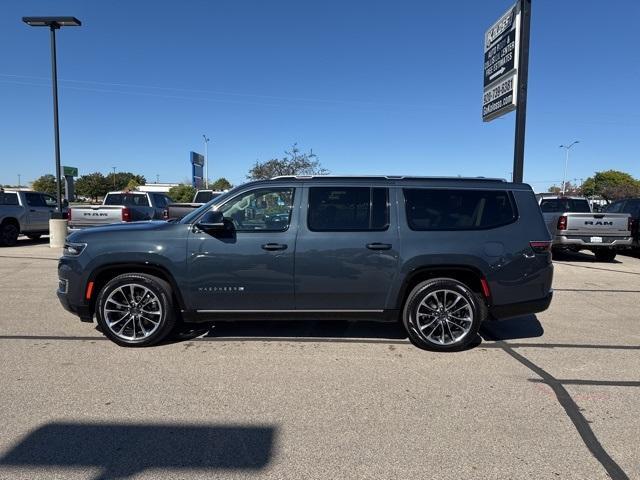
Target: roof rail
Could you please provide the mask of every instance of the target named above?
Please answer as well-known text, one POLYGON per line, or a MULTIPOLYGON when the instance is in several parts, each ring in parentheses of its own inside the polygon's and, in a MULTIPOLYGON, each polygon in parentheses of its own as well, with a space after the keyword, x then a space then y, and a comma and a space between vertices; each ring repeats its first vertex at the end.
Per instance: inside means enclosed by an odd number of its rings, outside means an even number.
POLYGON ((272 177, 271 180, 277 180, 288 179, 292 180, 327 179, 343 179, 347 180, 352 179, 375 179, 398 180, 451 180, 474 181, 501 182, 506 182, 505 178, 493 178, 480 176, 476 177, 440 176, 416 176, 394 175, 282 175, 280 176, 272 177))

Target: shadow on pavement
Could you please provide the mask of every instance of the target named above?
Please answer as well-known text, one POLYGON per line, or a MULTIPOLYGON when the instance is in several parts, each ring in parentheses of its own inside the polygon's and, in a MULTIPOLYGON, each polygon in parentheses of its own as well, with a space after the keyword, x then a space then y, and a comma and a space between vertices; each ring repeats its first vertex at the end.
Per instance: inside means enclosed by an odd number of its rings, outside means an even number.
POLYGON ((337 321, 323 320, 321 321, 254 321, 218 322, 208 325, 193 324, 184 326, 174 334, 171 343, 189 340, 199 337, 203 340, 230 337, 236 338, 241 337, 249 340, 253 338, 298 338, 302 337, 314 339, 382 339, 403 340, 408 338, 404 329, 400 323, 387 323, 364 321, 337 321))
POLYGON ((483 324, 480 330, 480 334, 484 340, 493 340, 497 339, 504 340, 511 340, 540 337, 544 334, 544 330, 536 315, 531 314, 502 320, 488 321, 483 324))
MULTIPOLYGON (((553 260, 561 261, 576 262, 585 262, 603 264, 619 264, 624 263, 616 259, 612 261, 608 262, 604 262, 596 260, 595 255, 590 252, 583 252, 559 251, 553 253, 553 260)), ((617 253, 622 253, 621 251, 617 253)))
POLYGON ((190 469, 214 470, 219 469, 243 469, 256 470, 264 468, 270 462, 276 429, 268 426, 149 424, 81 423, 49 423, 34 430, 0 459, 0 465, 26 467, 100 468, 101 472, 95 479, 129 478, 147 469, 159 469, 164 468, 181 470, 190 469))
POLYGON ((31 239, 25 236, 19 236, 17 244, 13 248, 24 246, 35 245, 41 245, 49 243, 49 235, 43 236, 38 239, 31 239))

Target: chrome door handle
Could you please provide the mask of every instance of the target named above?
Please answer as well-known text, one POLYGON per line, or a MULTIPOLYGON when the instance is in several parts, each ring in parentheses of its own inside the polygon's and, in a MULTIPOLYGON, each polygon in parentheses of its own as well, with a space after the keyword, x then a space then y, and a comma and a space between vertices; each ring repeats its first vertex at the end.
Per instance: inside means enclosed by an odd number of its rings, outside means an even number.
POLYGON ((272 243, 262 244, 261 248, 268 251, 272 251, 283 250, 287 249, 287 245, 285 244, 272 243))
POLYGON ((370 243, 366 245, 367 248, 371 250, 389 250, 393 247, 391 244, 375 242, 374 243, 370 243))

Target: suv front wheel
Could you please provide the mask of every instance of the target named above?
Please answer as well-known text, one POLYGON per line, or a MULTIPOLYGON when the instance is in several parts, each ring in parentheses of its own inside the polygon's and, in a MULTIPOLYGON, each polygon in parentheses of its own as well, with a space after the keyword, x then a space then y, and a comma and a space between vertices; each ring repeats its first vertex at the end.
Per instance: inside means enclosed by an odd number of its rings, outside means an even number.
POLYGON ((465 285, 457 280, 446 278, 437 278, 422 282, 415 286, 407 298, 403 311, 403 322, 412 343, 422 348, 438 351, 453 351, 463 349, 475 340, 481 323, 487 315, 487 308, 483 300, 465 285))
POLYGON ((130 273, 117 276, 108 282, 101 291, 98 297, 96 307, 96 315, 98 323, 103 333, 110 339, 119 345, 130 347, 138 347, 154 345, 166 338, 175 325, 176 317, 172 302, 171 288, 169 284, 160 278, 151 275, 139 273, 130 273))

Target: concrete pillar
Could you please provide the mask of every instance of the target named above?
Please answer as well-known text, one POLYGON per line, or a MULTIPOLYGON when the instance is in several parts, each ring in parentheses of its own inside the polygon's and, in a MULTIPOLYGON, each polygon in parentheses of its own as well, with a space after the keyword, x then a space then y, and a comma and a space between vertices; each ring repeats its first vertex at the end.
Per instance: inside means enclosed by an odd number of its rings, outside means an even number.
POLYGON ((49 230, 50 248, 63 248, 67 235, 67 219, 49 219, 49 230))

